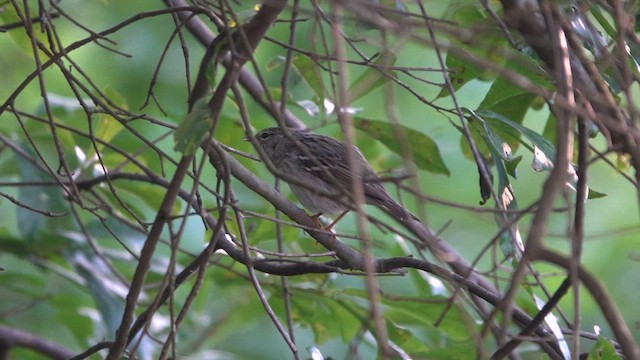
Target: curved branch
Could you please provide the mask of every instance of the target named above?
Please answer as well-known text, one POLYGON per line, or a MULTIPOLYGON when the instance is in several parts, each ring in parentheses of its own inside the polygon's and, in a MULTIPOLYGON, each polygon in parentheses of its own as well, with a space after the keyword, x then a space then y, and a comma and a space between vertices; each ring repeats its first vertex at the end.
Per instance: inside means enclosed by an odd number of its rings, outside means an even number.
MULTIPOLYGON (((400 219, 394 218, 401 223, 425 244, 439 260, 443 261, 455 271, 457 277, 474 284, 480 289, 495 296, 500 293, 486 278, 476 272, 456 250, 439 237, 429 228, 421 222, 411 219, 400 219)), ((223 161, 228 164, 232 175, 249 188, 272 204, 290 218, 307 229, 312 229, 318 226, 311 217, 281 196, 277 191, 246 168, 236 159, 224 151, 207 151, 211 161, 215 163, 223 161), (224 156, 224 160, 218 157, 224 156)), ((326 248, 335 252, 338 258, 347 265, 348 269, 364 270, 364 255, 346 245, 334 236, 322 231, 306 230, 310 235, 326 248)), ((541 344, 549 347, 548 352, 551 357, 560 353, 554 341, 550 340, 541 344)), ((535 333, 543 339, 550 339, 548 332, 543 328, 538 328, 535 333)), ((377 261, 376 269, 388 271, 388 265, 377 261)), ((219 146, 215 141, 211 141, 210 146, 219 146)), ((423 270, 423 263, 414 266, 423 270)), ((515 318, 515 312, 519 312, 519 309, 513 309, 515 318)), ((409 265, 404 266, 413 267, 409 265)))
MULTIPOLYGON (((582 266, 578 266, 578 276, 583 285, 586 287, 600 308, 612 331, 619 343, 625 357, 629 359, 640 359, 640 348, 634 339, 634 337, 623 316, 618 310, 614 301, 602 283, 582 266)), ((572 265, 571 260, 549 249, 542 249, 536 258, 559 266, 568 271, 572 265)))
MULTIPOLYGON (((502 299, 497 293, 493 292, 463 276, 451 272, 428 261, 409 257, 375 258, 375 268, 377 273, 389 273, 399 269, 411 268, 427 272, 454 285, 462 287, 475 296, 495 307, 501 303, 502 299)), ((304 274, 343 273, 347 270, 353 269, 351 262, 340 259, 325 262, 301 261, 288 261, 281 259, 251 259, 254 268, 259 271, 273 275, 286 276, 295 276, 304 274)), ((163 293, 159 298, 159 303, 164 303, 174 291, 178 288, 209 259, 208 252, 204 250, 187 265, 176 277, 173 287, 165 289, 163 293)), ((244 264, 248 261, 242 249, 223 233, 219 233, 216 238, 212 239, 217 249, 223 250, 233 259, 244 264)), ((519 309, 514 309, 512 319, 529 332, 533 331, 541 339, 552 338, 551 334, 543 327, 539 326, 530 316, 519 309)), ((203 214, 203 218, 208 227, 217 228, 217 220, 201 208, 201 204, 191 198, 189 192, 181 191, 178 195, 193 208, 196 213, 203 214)), ((139 174, 118 173, 111 176, 111 180, 115 181, 123 179, 137 181, 150 182, 166 188, 170 185, 168 181, 139 174)), ((149 308, 140 315, 131 327, 128 342, 132 341, 148 320, 155 309, 149 308)), ((85 189, 105 181, 105 176, 100 176, 93 179, 88 179, 78 183, 79 187, 85 189)), ((273 196, 279 198, 278 202, 286 203, 288 201, 277 192, 273 196)), ((592 339, 596 337, 592 334, 583 332, 579 335, 592 339)), ((549 344, 542 344, 549 352, 553 353, 553 346, 549 344)), ((74 359, 82 359, 86 356, 77 355, 74 359)), ((101 347, 112 345, 109 343, 101 347)))
POLYGON ((14 347, 22 347, 31 349, 53 359, 58 359, 62 360, 71 358, 75 353, 68 349, 50 341, 27 332, 3 326, 0 326, 0 358, 6 358, 9 351, 14 347))

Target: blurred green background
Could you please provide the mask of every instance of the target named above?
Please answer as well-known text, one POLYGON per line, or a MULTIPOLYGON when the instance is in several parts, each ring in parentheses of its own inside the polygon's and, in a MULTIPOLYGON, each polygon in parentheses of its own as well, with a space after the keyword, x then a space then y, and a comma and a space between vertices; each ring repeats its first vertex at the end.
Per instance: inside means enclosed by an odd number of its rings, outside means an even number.
MULTIPOLYGON (((71 216, 45 219, 39 214, 20 215, 16 205, 5 199, 0 199, 0 266, 6 270, 0 273, 0 324, 28 331, 80 352, 101 339, 111 339, 110 327, 118 323, 118 304, 126 290, 115 281, 100 305, 100 289, 91 288, 92 278, 82 266, 81 250, 87 247, 71 216)), ((188 67, 193 81, 204 47, 186 33, 190 61, 186 65, 180 45, 172 43, 160 67, 154 92, 163 112, 153 103, 143 107, 159 58, 175 27, 168 14, 140 20, 108 36, 116 44, 100 41, 106 47, 116 49, 117 53, 92 43, 72 52, 71 57, 85 72, 97 88, 118 94, 128 109, 176 125, 185 117, 188 88, 184 75, 188 67)), ((211 267, 208 279, 178 337, 186 358, 234 359, 239 358, 282 359, 290 353, 268 319, 241 267, 221 258, 222 267, 211 267)), ((586 207, 586 240, 582 264, 605 283, 640 341, 636 291, 640 288, 638 238, 639 222, 636 189, 613 169, 599 160, 589 170, 589 187, 608 196, 589 200, 586 207)), ((451 176, 419 171, 416 178, 421 191, 433 197, 468 206, 480 206, 477 168, 461 151, 459 131, 450 124, 460 121, 435 110, 401 88, 396 86, 395 108, 402 124, 435 139, 451 176)), ((349 291, 364 290, 364 279, 342 275, 312 275, 289 279, 299 287, 294 298, 300 317, 318 316, 332 336, 322 337, 323 330, 308 324, 296 328, 296 339, 304 358, 309 347, 318 345, 326 358, 344 359, 348 350, 337 331, 353 334, 346 320, 340 323, 335 309, 324 309, 310 300, 318 294, 339 298, 349 291)), ((448 225, 441 235, 467 258, 473 260, 498 231, 492 214, 427 202, 422 204, 426 221, 436 230, 448 225)), ((117 1, 65 1, 60 4, 68 15, 96 31, 107 29, 138 13, 164 8, 160 2, 117 1)), ((0 35, 0 100, 4 102, 35 68, 32 51, 23 30, 17 29, 0 35)), ((548 173, 537 173, 529 166, 534 156, 522 146, 515 153, 523 157, 512 185, 521 210, 537 200, 548 173)), ((255 56, 267 84, 277 90, 281 79, 283 48, 273 43, 263 41, 255 56)), ((376 170, 381 172, 402 168, 402 159, 363 133, 358 133, 359 145, 376 170)), ((221 141, 242 151, 253 152, 243 132, 235 106, 226 106, 217 136, 221 141)), ((438 68, 435 52, 426 46, 404 40, 397 54, 397 66, 438 68)), ((125 273, 129 273, 126 254, 93 216, 86 213, 79 215, 99 243, 125 273)), ((362 118, 388 120, 387 93, 380 86, 353 103, 362 118)), ((482 101, 496 77, 489 75, 483 80, 471 80, 456 93, 460 105, 474 110, 482 101)), ((28 181, 28 170, 6 146, 0 153, 0 182, 28 181)), ((566 254, 571 250, 566 228, 572 219, 565 213, 555 213, 549 227, 546 243, 566 254)), ((41 89, 34 80, 15 98, 15 109, 43 115, 41 89)), ((290 109, 318 133, 339 136, 340 131, 333 117, 311 116, 292 101, 290 109)), ((161 190, 129 184, 129 191, 146 200, 137 210, 146 221, 152 221, 161 190)), ((416 295, 414 272, 409 276, 380 278, 385 293, 396 296, 416 295)), ((183 249, 197 253, 208 239, 201 221, 191 219, 182 242, 183 249)), ((246 223, 261 247, 275 249, 273 224, 252 218, 246 223)), ((74 96, 60 71, 51 68, 45 75, 47 93, 68 99, 74 96)), ((234 189, 240 205, 258 212, 274 214, 269 205, 238 183, 234 189)), ((583 329, 602 326, 604 335, 610 335, 600 312, 588 296, 583 297, 583 329)), ((0 113, 0 134, 25 145, 25 136, 13 113, 0 113)), ((89 35, 63 18, 54 22, 62 44, 68 45, 89 35)), ((301 230, 285 229, 285 238, 299 240, 286 244, 292 251, 321 251, 301 230)), ((545 107, 527 112, 523 125, 541 134, 549 115, 545 107)), ((435 99, 442 88, 403 76, 402 81, 426 99, 435 99)), ((145 237, 113 221, 107 221, 125 242, 137 250, 145 237)), ((399 246, 386 235, 374 229, 378 255, 401 254, 399 246)), ((255 130, 275 124, 272 119, 252 100, 247 101, 255 130)), ((150 140, 162 135, 168 130, 142 120, 130 124, 150 140)), ((283 307, 277 278, 262 275, 267 290, 276 309, 283 307)), ((300 101, 313 94, 306 83, 298 79, 291 84, 291 100, 300 101)), ((555 267, 536 265, 540 272, 551 275, 544 281, 552 291, 564 278, 555 267)), ((60 120, 86 129, 86 116, 76 109, 60 115, 60 120)), ((34 141, 46 149, 48 133, 44 125, 29 122, 34 141)), ((139 145, 124 131, 112 138, 113 144, 135 152, 139 145)), ((361 47, 373 54, 377 48, 378 35, 363 30, 361 47)), ((353 214, 349 214, 335 229, 340 233, 357 233, 353 214)), ((153 282, 158 280, 169 252, 166 246, 159 250, 153 282)), ((446 2, 428 1, 430 16, 442 16, 450 4, 446 2)), ((302 23, 299 28, 298 42, 302 47, 313 33, 310 25, 302 23)), ((268 35, 284 41, 289 31, 287 24, 277 24, 268 35)), ((262 165, 243 159, 244 163, 265 179, 271 176, 262 165)), ((0 191, 16 198, 25 198, 18 187, 3 186, 0 191)), ((157 145, 174 156, 172 136, 168 136, 157 145)), ((442 85, 442 75, 437 70, 421 76, 442 85)), ((203 177, 210 187, 215 185, 215 173, 207 168, 203 177)), ((573 316, 571 295, 561 303, 568 316, 573 316)), ((519 225, 525 240, 531 216, 525 216, 519 225)), ((447 109, 453 106, 450 96, 436 100, 436 104, 447 109)), ((376 353, 373 344, 360 349, 363 359, 376 353)), ((488 271, 492 257, 485 254, 478 267, 488 271)), ((39 358, 31 352, 16 352, 16 359, 39 358)), ((5 24, 12 21, 11 11, 2 11, 0 15, 5 24)), ((50 211, 63 211, 64 205, 50 201, 50 211)), ((350 67, 352 80, 363 72, 359 66, 350 67)), ((158 158, 144 157, 150 167, 158 168, 158 158)), ((601 135, 592 141, 601 150, 606 144, 601 135)), ((89 154, 91 144, 78 140, 77 145, 89 154)), ((214 208, 214 198, 208 195, 204 202, 214 208)), ((418 206, 412 198, 406 204, 417 211, 418 206)), ((377 209, 367 208, 371 213, 382 215, 377 209)), ((94 282, 105 285, 105 278, 94 282)))

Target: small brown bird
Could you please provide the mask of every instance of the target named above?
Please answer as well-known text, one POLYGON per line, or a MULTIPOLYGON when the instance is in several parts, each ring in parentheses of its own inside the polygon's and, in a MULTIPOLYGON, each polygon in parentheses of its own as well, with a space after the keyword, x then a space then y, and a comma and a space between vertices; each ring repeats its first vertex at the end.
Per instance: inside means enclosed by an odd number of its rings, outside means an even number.
POLYGON ((287 177, 296 181, 288 181, 292 191, 306 209, 316 214, 333 214, 342 213, 338 219, 345 213, 354 208, 352 197, 345 195, 351 193, 352 183, 352 175, 356 173, 363 182, 362 185, 367 203, 378 206, 399 220, 404 220, 410 218, 417 219, 394 200, 387 191, 379 177, 357 147, 353 146, 356 168, 352 170, 348 166, 347 151, 349 144, 328 136, 314 134, 304 130, 289 129, 290 136, 287 136, 281 128, 269 128, 261 131, 256 135, 256 139, 276 169, 287 177))

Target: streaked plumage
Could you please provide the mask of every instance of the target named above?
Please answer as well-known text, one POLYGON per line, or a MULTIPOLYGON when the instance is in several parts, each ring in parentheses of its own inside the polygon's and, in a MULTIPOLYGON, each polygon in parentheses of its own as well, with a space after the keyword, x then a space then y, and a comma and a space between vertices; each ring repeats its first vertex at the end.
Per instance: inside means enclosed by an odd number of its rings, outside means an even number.
MULTIPOLYGON (((348 167, 347 154, 348 144, 328 136, 314 134, 303 130, 289 129, 291 139, 279 128, 269 128, 259 132, 255 137, 276 169, 283 174, 292 191, 307 210, 315 213, 334 214, 339 213, 351 208, 344 205, 351 203, 350 197, 342 195, 341 189, 349 193, 352 186, 352 172, 348 167), (334 196, 326 196, 321 193, 328 193, 334 196), (303 151, 301 147, 307 148, 307 152, 303 151), (288 181, 290 177, 297 181, 288 181)), ((379 177, 357 147, 353 146, 357 166, 354 170, 363 181, 363 188, 367 203, 376 205, 386 210, 399 219, 404 219, 408 216, 413 217, 390 196, 379 177)))

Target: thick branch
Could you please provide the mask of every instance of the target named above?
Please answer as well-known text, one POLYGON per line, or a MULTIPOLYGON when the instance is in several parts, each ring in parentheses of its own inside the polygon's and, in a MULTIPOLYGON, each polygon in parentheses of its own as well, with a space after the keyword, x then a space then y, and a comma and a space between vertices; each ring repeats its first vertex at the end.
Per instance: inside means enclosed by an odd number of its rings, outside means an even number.
MULTIPOLYGON (((232 241, 223 233, 218 233, 217 238, 213 239, 218 249, 222 249, 235 260, 244 264, 251 262, 256 270, 266 273, 283 276, 294 276, 303 274, 341 272, 345 270, 353 269, 349 261, 339 259, 321 263, 310 261, 295 261, 287 262, 280 259, 247 259, 241 248, 232 241)), ((400 268, 413 268, 430 273, 454 285, 461 286, 472 294, 495 307, 500 303, 501 299, 498 293, 490 291, 465 277, 451 272, 427 261, 411 257, 377 258, 375 262, 376 273, 388 273, 400 268)), ((208 258, 204 250, 177 275, 173 287, 165 289, 160 298, 160 303, 164 303, 174 291, 184 283, 208 258)), ((515 309, 512 315, 514 320, 522 327, 527 327, 530 331, 535 329, 535 334, 542 339, 550 337, 548 331, 537 325, 532 325, 532 318, 519 309, 515 309)), ((182 191, 178 195, 193 208, 195 212, 204 215, 203 219, 209 228, 217 228, 216 219, 202 209, 200 204, 192 198, 188 192, 182 191)), ((160 178, 152 178, 144 175, 120 173, 112 175, 112 180, 126 179, 136 181, 150 182, 166 188, 170 186, 169 182, 160 178)), ((153 312, 148 309, 135 320, 129 335, 129 342, 135 337, 153 312)), ((106 180, 102 176, 79 183, 79 188, 86 188, 96 185, 106 180)), ((276 192, 271 195, 275 198, 274 203, 283 204, 288 202, 282 195, 276 192)), ((590 334, 584 333, 589 339, 594 337, 590 334)), ((83 355, 76 358, 84 358, 83 355)), ((294 208, 293 204, 289 205, 294 208)))
MULTIPOLYGON (((594 112, 593 119, 604 133, 609 135, 613 148, 631 155, 637 176, 640 171, 640 131, 616 103, 606 83, 593 63, 584 56, 580 43, 566 25, 566 21, 560 16, 561 12, 553 9, 554 18, 567 34, 570 43, 569 56, 570 64, 576 90, 589 102, 594 112)), ((535 51, 549 69, 552 75, 558 75, 557 66, 562 62, 557 58, 559 54, 554 49, 551 39, 550 29, 555 28, 548 24, 537 0, 502 0, 505 22, 520 32, 526 41, 535 51)), ((556 81, 560 82, 563 80, 556 77, 556 81)))
MULTIPOLYGON (((496 296, 500 293, 487 279, 476 273, 472 267, 460 256, 458 252, 426 226, 420 222, 412 219, 396 219, 411 231, 441 260, 447 263, 459 277, 496 296)), ((224 162, 228 163, 232 175, 256 193, 264 198, 294 221, 308 229, 312 229, 317 227, 316 223, 302 210, 298 208, 285 199, 269 185, 243 166, 240 162, 225 152, 209 151, 209 156, 214 162, 223 160, 216 157, 224 156, 224 162)), ((326 248, 335 252, 339 259, 345 263, 351 269, 364 270, 364 259, 363 255, 340 241, 336 237, 321 231, 306 230, 310 235, 326 248)), ((377 270, 382 272, 390 270, 384 262, 376 261, 377 270)), ((537 335, 544 339, 548 333, 542 328, 538 328, 537 335)), ((548 351, 558 351, 556 344, 550 341, 547 345, 554 349, 548 351)), ((414 267, 405 263, 403 266, 414 267)), ((218 146, 213 142, 211 146, 218 146)), ((514 313, 520 310, 514 309, 514 313)))
MULTIPOLYGON (((572 83, 563 92, 571 91, 585 99, 585 104, 593 110, 593 119, 604 133, 609 135, 614 148, 631 155, 633 165, 636 169, 636 178, 640 177, 640 133, 631 120, 616 104, 609 89, 591 60, 584 56, 581 45, 572 32, 562 14, 552 2, 542 2, 549 6, 542 9, 536 0, 502 0, 506 22, 521 33, 525 40, 536 52, 549 69, 550 73, 561 86, 567 84, 563 76, 571 73, 572 83), (566 37, 568 45, 561 51, 557 51, 555 39, 559 32, 566 37), (567 64, 567 59, 570 69, 561 68, 567 64)), ((599 304, 624 352, 625 357, 636 359, 640 358, 640 349, 633 339, 627 325, 617 310, 614 302, 598 281, 579 266, 579 278, 585 285, 599 304)), ((524 260, 543 259, 564 266, 568 271, 571 267, 570 261, 536 243, 527 245, 535 247, 534 251, 526 251, 524 260)), ((566 169, 566 164, 556 164, 556 169, 566 169)), ((559 147, 559 151, 562 156, 568 147, 559 147)), ((573 109, 562 109, 569 116, 573 109)), ((538 224, 544 229, 546 220, 538 224)), ((538 226, 532 226, 532 230, 536 230, 538 226)), ((565 133, 572 130, 565 128, 565 133)))

